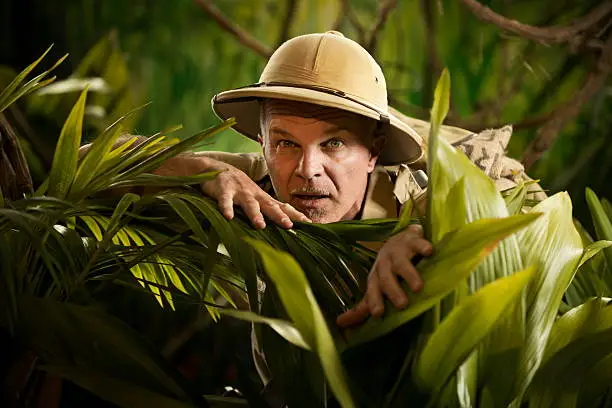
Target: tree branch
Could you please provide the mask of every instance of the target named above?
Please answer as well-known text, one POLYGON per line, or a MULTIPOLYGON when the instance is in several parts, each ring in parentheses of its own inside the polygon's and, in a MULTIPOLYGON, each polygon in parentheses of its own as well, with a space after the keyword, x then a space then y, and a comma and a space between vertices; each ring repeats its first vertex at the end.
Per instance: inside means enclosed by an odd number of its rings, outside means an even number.
POLYGON ((582 18, 567 26, 538 27, 521 23, 515 20, 509 19, 495 12, 488 7, 483 5, 476 0, 460 0, 476 17, 482 21, 493 24, 504 30, 514 33, 524 38, 547 44, 562 43, 572 40, 581 33, 588 30, 609 14, 612 10, 612 1, 608 0, 599 5, 582 18))
POLYGON ((380 4, 379 13, 376 21, 367 36, 365 45, 363 46, 372 54, 374 54, 376 48, 378 35, 381 30, 386 22, 391 11, 397 6, 398 0, 380 0, 380 4))
POLYGON ((332 26, 331 30, 338 31, 340 30, 345 20, 349 13, 349 4, 348 0, 339 0, 339 9, 338 14, 332 26))
POLYGON ((297 4, 297 0, 287 0, 287 6, 285 15, 283 20, 280 34, 279 39, 277 43, 277 47, 289 39, 290 33, 290 29, 293 22, 296 14, 297 4))
POLYGON ((264 58, 269 58, 272 54, 272 50, 260 42, 250 34, 232 22, 209 0, 194 0, 197 5, 201 8, 213 19, 218 23, 220 27, 235 36, 237 40, 264 58))
POLYGON ((606 45, 594 70, 590 72, 584 85, 570 100, 556 109, 542 128, 540 128, 535 138, 529 145, 523 155, 522 161, 526 169, 530 168, 553 143, 560 132, 565 126, 569 122, 575 118, 579 113, 583 105, 587 102, 601 89, 612 70, 612 35, 606 40, 606 45))
POLYGON ((357 39, 360 44, 364 44, 366 39, 366 34, 364 26, 360 23, 350 5, 350 0, 340 0, 342 3, 342 10, 345 10, 348 21, 352 24, 355 29, 357 33, 357 39))

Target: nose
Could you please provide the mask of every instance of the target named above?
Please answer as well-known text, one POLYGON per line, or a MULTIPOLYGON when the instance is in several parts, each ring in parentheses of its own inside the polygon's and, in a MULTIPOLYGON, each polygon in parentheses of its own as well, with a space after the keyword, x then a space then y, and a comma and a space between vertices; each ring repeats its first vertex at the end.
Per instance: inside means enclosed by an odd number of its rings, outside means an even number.
POLYGON ((321 157, 321 154, 314 149, 303 149, 298 165, 296 169, 296 175, 304 179, 309 180, 321 176, 323 169, 323 157, 321 157))

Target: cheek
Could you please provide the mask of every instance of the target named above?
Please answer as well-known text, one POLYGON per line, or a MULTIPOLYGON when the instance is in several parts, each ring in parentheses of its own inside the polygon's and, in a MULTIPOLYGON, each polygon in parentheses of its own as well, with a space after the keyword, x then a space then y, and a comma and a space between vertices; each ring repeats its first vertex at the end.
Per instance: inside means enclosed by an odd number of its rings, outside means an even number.
POLYGON ((292 160, 286 157, 273 154, 266 154, 265 158, 271 180, 278 198, 285 201, 288 197, 288 189, 289 181, 295 167, 292 160))

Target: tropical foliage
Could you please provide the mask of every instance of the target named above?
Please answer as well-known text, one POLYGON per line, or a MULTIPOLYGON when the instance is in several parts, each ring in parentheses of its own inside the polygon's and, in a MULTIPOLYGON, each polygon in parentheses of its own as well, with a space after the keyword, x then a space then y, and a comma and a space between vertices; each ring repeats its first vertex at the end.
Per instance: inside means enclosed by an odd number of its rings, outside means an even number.
MULTIPOLYGON (((216 319, 225 315, 259 323, 254 330, 274 377, 274 389, 294 408, 338 403, 342 406, 534 406, 606 406, 609 402, 612 316, 609 307, 612 218, 609 204, 587 191, 599 242, 573 223, 570 197, 561 192, 529 209, 522 204, 524 184, 502 198, 493 185, 468 159, 436 136, 449 106, 450 80, 446 72, 436 89, 429 149, 430 185, 427 214, 423 215, 427 237, 434 243, 435 254, 417 265, 426 284, 420 293, 409 293, 410 305, 402 311, 389 306, 384 316, 342 333, 333 323, 334 318, 362 296, 367 273, 375 255, 360 243, 382 240, 414 220, 407 210, 400 219, 297 226, 290 231, 270 226, 264 230, 253 230, 241 216, 230 222, 221 216, 214 203, 190 186, 214 177, 214 172, 179 178, 148 174, 161 163, 233 124, 231 120, 182 140, 170 137, 170 130, 155 134, 139 145, 133 139, 117 144, 130 113, 99 132, 85 157, 78 159, 88 89, 83 90, 62 127, 47 180, 22 198, 3 194, 0 212, 0 325, 26 346, 22 356, 34 365, 36 373, 49 373, 67 379, 120 406, 232 406, 239 405, 266 406, 264 401, 243 382, 246 400, 201 395, 140 333, 130 327, 116 308, 117 296, 137 296, 145 292, 164 309, 203 311, 216 319), (235 309, 247 301, 253 313, 235 309), (141 194, 124 191, 139 186, 141 194)), ((25 81, 40 59, 15 78, 0 96, 3 109, 23 94, 48 84, 47 72, 25 81)), ((29 379, 17 390, 31 399, 35 391, 29 379)))

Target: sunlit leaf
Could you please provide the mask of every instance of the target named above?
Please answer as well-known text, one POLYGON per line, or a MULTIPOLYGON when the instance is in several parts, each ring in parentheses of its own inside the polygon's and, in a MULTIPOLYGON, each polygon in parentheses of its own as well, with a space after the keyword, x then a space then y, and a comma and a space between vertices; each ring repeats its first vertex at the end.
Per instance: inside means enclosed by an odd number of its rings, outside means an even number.
POLYGON ((488 333, 499 319, 508 311, 512 303, 517 301, 523 289, 529 282, 534 274, 534 267, 522 272, 494 281, 467 298, 446 317, 427 342, 422 352, 419 356, 415 368, 415 373, 419 382, 426 388, 433 390, 434 394, 438 392, 446 382, 449 377, 461 364, 469 354, 488 333))
POLYGON ((332 391, 338 400, 342 407, 355 407, 346 380, 346 375, 340 361, 337 350, 322 313, 316 301, 304 274, 301 268, 290 255, 274 249, 264 243, 253 240, 247 240, 251 245, 258 250, 264 264, 265 270, 275 285, 285 308, 295 326, 305 341, 317 354, 332 391))
POLYGON ((532 211, 543 213, 540 218, 518 234, 524 263, 537 266, 536 275, 528 288, 526 302, 527 302, 526 341, 521 353, 516 397, 515 404, 517 404, 536 372, 543 358, 549 335, 563 296, 576 270, 583 251, 582 241, 573 224, 571 201, 566 193, 557 193, 534 207, 532 211))
POLYGON ((379 319, 372 318, 356 329, 350 330, 346 335, 350 346, 365 342, 381 336, 391 331, 421 314, 435 305, 445 296, 455 289, 458 284, 466 279, 474 269, 496 246, 503 238, 533 222, 539 216, 535 214, 521 215, 500 219, 485 219, 476 221, 448 234, 434 249, 434 255, 418 264, 418 269, 424 282, 423 289, 416 293, 409 293, 410 302, 404 310, 397 310, 389 303, 385 309, 386 313, 379 319))
POLYGON ((276 331, 278 334, 291 343, 306 350, 312 350, 311 346, 307 343, 303 337, 293 324, 287 321, 281 319, 264 317, 249 311, 245 311, 230 309, 218 309, 221 314, 256 323, 266 324, 276 331))

